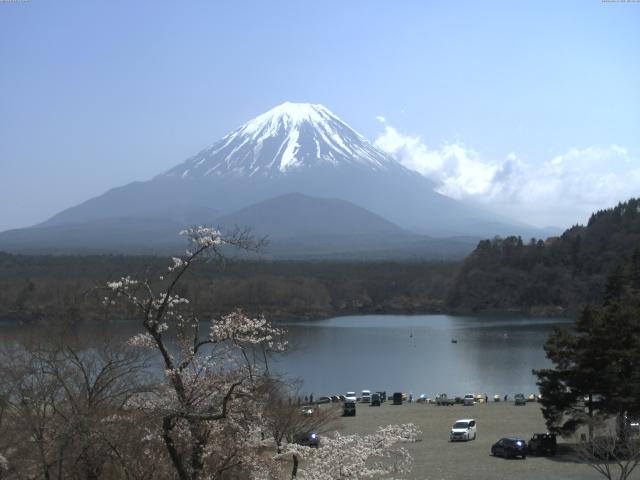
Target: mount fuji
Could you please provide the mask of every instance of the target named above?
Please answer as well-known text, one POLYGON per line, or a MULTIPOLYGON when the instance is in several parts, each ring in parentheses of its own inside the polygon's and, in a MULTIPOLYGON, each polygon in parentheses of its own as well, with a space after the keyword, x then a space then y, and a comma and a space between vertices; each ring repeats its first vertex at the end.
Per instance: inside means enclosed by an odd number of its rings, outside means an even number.
POLYGON ((13 250, 45 250, 62 251, 90 246, 100 251, 125 250, 144 251, 159 245, 177 245, 179 241, 172 232, 187 224, 204 223, 230 227, 235 222, 246 222, 254 218, 255 234, 268 234, 272 239, 304 237, 296 226, 304 218, 306 238, 323 233, 332 237, 336 251, 341 250, 337 238, 348 235, 353 249, 353 238, 366 237, 368 245, 375 249, 376 238, 381 249, 391 248, 385 238, 404 238, 407 243, 424 245, 424 235, 435 237, 482 237, 507 234, 540 235, 539 231, 439 194, 430 180, 406 168, 393 158, 380 150, 322 105, 287 102, 261 114, 185 161, 145 182, 135 182, 112 189, 99 196, 63 211, 37 226, 0 233, 0 248, 13 250), (275 231, 250 213, 255 211, 279 227, 275 231), (361 231, 340 232, 346 225, 368 225, 361 231), (350 215, 338 221, 335 212, 342 210, 350 215), (294 215, 286 202, 297 203, 294 215), (336 211, 336 201, 343 203, 336 211))

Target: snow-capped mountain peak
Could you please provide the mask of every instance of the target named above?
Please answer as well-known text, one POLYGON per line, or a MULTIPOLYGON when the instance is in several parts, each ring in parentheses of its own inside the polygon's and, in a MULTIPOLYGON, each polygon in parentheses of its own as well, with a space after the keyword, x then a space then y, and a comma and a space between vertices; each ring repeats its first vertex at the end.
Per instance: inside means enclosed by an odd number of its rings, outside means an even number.
POLYGON ((329 119, 340 122, 340 119, 333 114, 325 106, 318 104, 285 102, 256 117, 245 124, 241 128, 245 133, 249 133, 261 131, 265 126, 276 129, 281 120, 288 126, 295 127, 306 121, 320 125, 324 123, 329 119))
POLYGON ((398 163, 386 154, 378 149, 324 106, 317 104, 285 102, 249 121, 214 144, 181 164, 164 173, 165 176, 188 178, 212 176, 274 176, 317 167, 361 168, 377 171, 400 167, 398 163))

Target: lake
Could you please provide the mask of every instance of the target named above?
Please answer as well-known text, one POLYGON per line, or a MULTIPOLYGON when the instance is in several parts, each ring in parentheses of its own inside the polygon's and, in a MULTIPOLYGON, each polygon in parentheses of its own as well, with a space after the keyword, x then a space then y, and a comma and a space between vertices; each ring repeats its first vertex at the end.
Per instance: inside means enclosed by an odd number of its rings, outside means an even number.
POLYGON ((555 325, 570 324, 566 319, 533 318, 498 315, 493 316, 403 315, 365 315, 331 318, 326 320, 285 323, 293 349, 274 364, 274 369, 304 380, 303 394, 312 393, 316 396, 363 389, 411 392, 416 396, 422 393, 432 396, 444 391, 451 395, 462 395, 466 393, 508 394, 511 399, 515 393, 521 392, 526 394, 538 392, 531 369, 550 366, 542 346, 555 325))
MULTIPOLYGON (((304 380, 302 395, 313 393, 315 397, 331 394, 343 394, 351 389, 359 392, 363 389, 411 392, 416 396, 422 393, 433 396, 444 391, 450 395, 463 395, 467 393, 508 394, 511 399, 518 391, 527 394, 537 392, 532 369, 551 365, 544 355, 543 344, 555 325, 570 324, 570 320, 499 315, 467 316, 429 315, 364 315, 339 317, 322 320, 277 323, 287 329, 291 350, 272 363, 271 370, 304 380)), ((78 327, 78 333, 86 338, 92 338, 101 331, 112 330, 116 337, 125 339, 141 331, 136 323, 130 322, 110 322, 108 328, 98 324, 86 324, 78 327)), ((17 323, 0 323, 0 343, 30 328, 17 323)))

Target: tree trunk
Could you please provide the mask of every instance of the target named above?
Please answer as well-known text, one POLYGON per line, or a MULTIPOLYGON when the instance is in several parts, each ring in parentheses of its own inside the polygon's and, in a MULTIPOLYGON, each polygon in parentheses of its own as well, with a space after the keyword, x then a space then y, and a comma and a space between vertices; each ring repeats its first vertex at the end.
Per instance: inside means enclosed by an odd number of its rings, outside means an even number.
POLYGON ((292 474, 291 478, 292 480, 297 478, 297 474, 299 461, 298 456, 295 454, 293 454, 293 465, 292 474))
POLYGON ((171 432, 173 428, 173 422, 170 416, 163 419, 163 432, 162 437, 170 457, 172 463, 177 473, 180 480, 191 480, 189 475, 183 464, 182 456, 179 453, 171 436, 171 432))
POLYGON ((589 441, 592 442, 593 440, 594 433, 593 416, 593 398, 591 393, 589 393, 588 400, 588 417, 589 415, 588 429, 589 441))
POLYGON ((202 434, 199 422, 193 422, 190 429, 191 431, 193 445, 191 453, 191 463, 192 479, 195 480, 199 479, 204 469, 204 464, 203 460, 204 450, 207 440, 202 434))

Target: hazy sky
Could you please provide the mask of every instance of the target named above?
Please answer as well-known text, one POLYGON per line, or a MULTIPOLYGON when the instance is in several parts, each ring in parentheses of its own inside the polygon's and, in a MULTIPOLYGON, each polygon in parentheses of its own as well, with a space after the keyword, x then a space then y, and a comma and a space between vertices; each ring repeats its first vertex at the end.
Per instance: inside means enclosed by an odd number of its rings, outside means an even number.
POLYGON ((151 177, 180 162, 254 116, 285 101, 322 103, 372 141, 438 182, 440 191, 454 197, 484 204, 535 224, 565 226, 586 220, 588 212, 640 193, 640 3, 592 0, 515 2, 263 1, 246 2, 108 1, 30 1, 0 2, 0 230, 37 223, 64 209, 121 184, 151 177))

